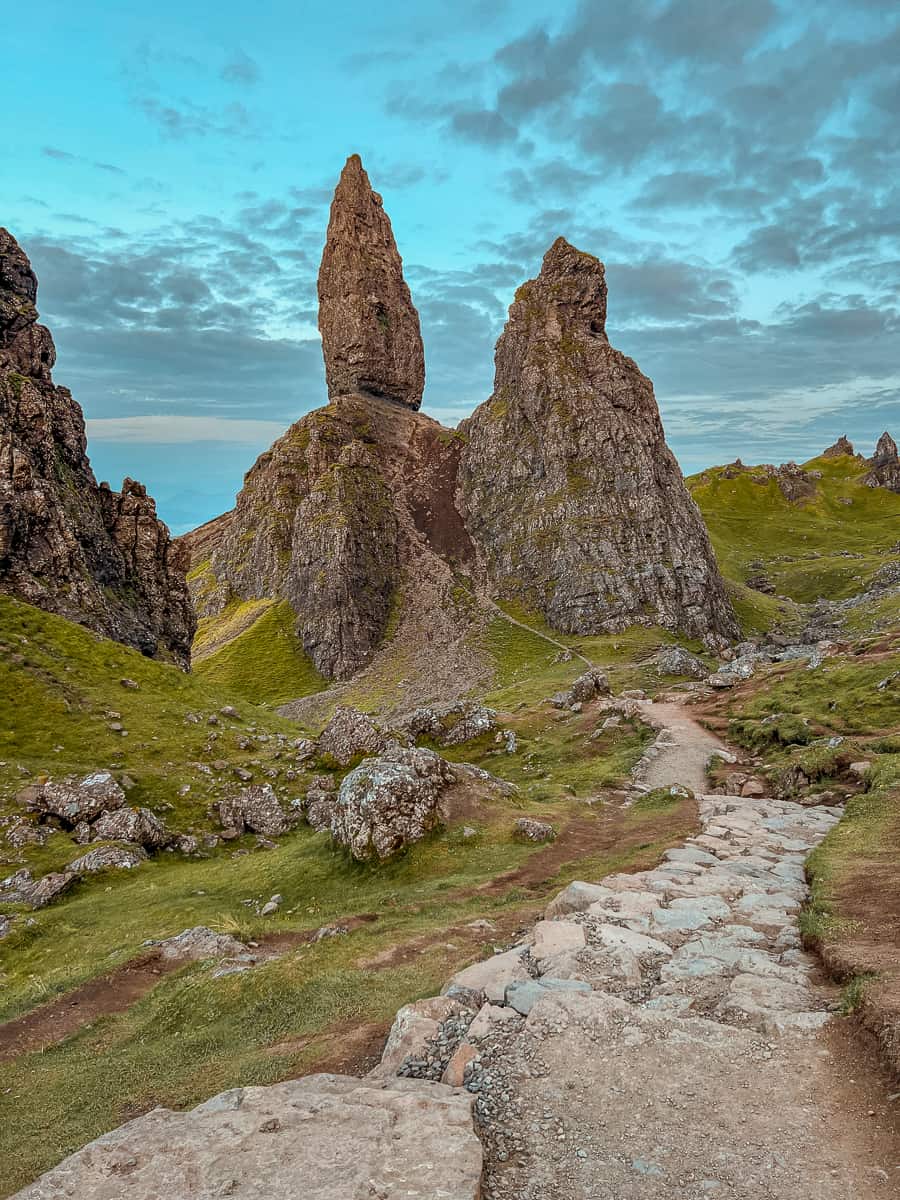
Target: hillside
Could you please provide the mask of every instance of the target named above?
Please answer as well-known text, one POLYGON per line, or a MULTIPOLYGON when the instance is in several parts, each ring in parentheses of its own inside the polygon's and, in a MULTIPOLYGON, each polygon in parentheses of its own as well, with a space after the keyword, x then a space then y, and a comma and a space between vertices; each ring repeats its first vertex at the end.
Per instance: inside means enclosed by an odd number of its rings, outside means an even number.
MULTIPOLYGON (((703 515, 745 632, 764 630, 774 624, 796 625, 804 619, 805 610, 799 607, 823 601, 833 610, 834 602, 847 601, 865 591, 898 560, 900 541, 900 495, 886 488, 865 486, 869 470, 865 459, 847 454, 833 457, 818 456, 801 465, 802 476, 771 467, 736 464, 710 469, 688 478, 688 486, 703 515)), ((889 598, 880 607, 875 600, 855 616, 851 605, 843 618, 852 628, 864 623, 888 626, 898 618, 897 603, 889 598)))

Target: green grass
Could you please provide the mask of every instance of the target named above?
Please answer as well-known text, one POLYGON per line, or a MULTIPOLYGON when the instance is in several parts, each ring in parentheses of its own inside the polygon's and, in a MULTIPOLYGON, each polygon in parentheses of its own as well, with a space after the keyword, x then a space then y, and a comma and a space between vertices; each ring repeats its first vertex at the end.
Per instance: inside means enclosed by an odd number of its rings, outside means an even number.
POLYGON ((779 595, 803 603, 821 598, 840 599, 861 592, 900 537, 900 496, 885 489, 866 488, 861 482, 864 471, 857 460, 845 457, 836 459, 814 458, 803 468, 823 473, 813 497, 803 502, 788 502, 774 481, 753 482, 760 469, 751 467, 728 479, 723 468, 713 468, 686 481, 707 523, 723 574, 736 590, 736 605, 740 618, 748 630, 766 628, 778 615, 778 600, 761 594, 747 595, 746 580, 755 574, 767 574, 779 595))
POLYGON ((201 645, 212 638, 229 639, 222 647, 196 663, 195 672, 198 677, 257 704, 279 705, 322 690, 329 685, 303 651, 295 632, 295 617, 288 602, 249 601, 225 612, 228 617, 203 621, 198 635, 201 645), (241 624, 258 609, 260 613, 244 629, 241 624), (212 620, 216 622, 214 634, 211 626, 212 620))
MULTIPOLYGON (((0 595, 0 814, 16 812, 12 797, 29 779, 42 774, 57 777, 103 769, 130 776, 137 784, 129 793, 129 803, 144 804, 159 812, 175 830, 196 822, 206 824, 205 809, 218 792, 217 780, 197 766, 221 758, 251 771, 258 780, 263 769, 278 767, 279 740, 296 738, 298 726, 246 701, 208 680, 151 659, 56 616, 0 595), (226 704, 238 710, 236 719, 217 715, 226 704), (241 751, 237 739, 251 735, 253 745, 241 751), (110 729, 114 722, 125 726, 127 737, 110 729), (138 683, 136 691, 122 686, 123 677, 138 683), (213 727, 206 723, 211 715, 219 722, 213 727)), ((28 848, 23 853, 29 863, 47 853, 28 848)))

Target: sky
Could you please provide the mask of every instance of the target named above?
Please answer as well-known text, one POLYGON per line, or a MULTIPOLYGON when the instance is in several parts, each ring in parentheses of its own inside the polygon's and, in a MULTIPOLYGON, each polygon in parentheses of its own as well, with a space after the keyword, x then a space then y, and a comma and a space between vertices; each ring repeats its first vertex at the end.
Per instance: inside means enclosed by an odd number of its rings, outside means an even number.
POLYGON ((28 252, 40 281, 38 306, 58 345, 56 381, 70 387, 85 411, 94 473, 116 486, 126 473, 143 481, 176 534, 231 507, 245 471, 287 426, 326 401, 314 288, 332 191, 346 156, 357 151, 385 201, 422 323, 427 375, 423 411, 453 425, 491 394, 494 345, 517 285, 536 274, 543 254, 558 234, 605 261, 609 288, 608 335, 654 382, 667 436, 686 473, 741 456, 745 462, 806 460, 845 431, 866 454, 885 427, 900 435, 900 11, 895 0, 559 0, 462 0, 372 5, 370 0, 156 1, 152 6, 114 5, 107 0, 45 0, 4 14, 4 64, 0 79, 0 218, 28 252))

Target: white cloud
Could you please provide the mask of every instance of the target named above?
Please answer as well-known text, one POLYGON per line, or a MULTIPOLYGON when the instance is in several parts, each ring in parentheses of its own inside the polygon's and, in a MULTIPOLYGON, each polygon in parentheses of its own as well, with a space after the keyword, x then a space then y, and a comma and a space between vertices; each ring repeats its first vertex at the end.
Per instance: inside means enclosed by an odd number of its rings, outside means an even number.
POLYGON ((86 423, 89 440, 97 442, 164 444, 168 445, 201 442, 227 443, 252 447, 269 444, 285 433, 285 427, 281 422, 265 420, 237 419, 203 416, 147 415, 125 417, 88 419, 86 423))

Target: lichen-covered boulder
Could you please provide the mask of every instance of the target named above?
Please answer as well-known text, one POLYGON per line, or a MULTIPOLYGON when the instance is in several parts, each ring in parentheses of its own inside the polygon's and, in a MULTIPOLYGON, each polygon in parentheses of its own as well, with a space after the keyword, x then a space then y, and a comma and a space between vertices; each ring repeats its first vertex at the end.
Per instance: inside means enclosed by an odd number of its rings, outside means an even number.
POLYGON ((599 668, 591 667, 576 679, 570 688, 568 693, 569 703, 587 703, 599 695, 609 695, 611 690, 607 675, 599 668))
POLYGON ((656 665, 662 674, 678 676, 687 676, 697 679, 704 679, 708 674, 708 668, 701 658, 680 646, 675 645, 663 647, 657 654, 655 660, 656 665))
POLYGON ((117 841, 127 842, 153 850, 162 848, 172 840, 172 835, 161 820, 146 807, 129 807, 102 814, 92 826, 92 840, 117 841))
POLYGON ((66 825, 73 827, 84 821, 92 822, 104 813, 119 809, 125 803, 125 793, 109 772, 101 771, 90 774, 79 781, 66 780, 57 782, 53 781, 27 788, 19 798, 29 810, 45 816, 56 817, 66 825))
POLYGON ((377 754, 384 748, 386 741, 384 734, 370 717, 354 708, 347 706, 338 706, 318 740, 317 749, 320 756, 328 756, 342 766, 346 766, 360 754, 377 754))
POLYGON ((97 847, 70 863, 66 871, 79 873, 84 872, 92 873, 108 869, 132 869, 147 860, 147 854, 140 846, 105 846, 97 847))
POLYGON ((434 752, 423 748, 404 748, 394 744, 378 757, 366 759, 345 777, 340 788, 331 827, 336 844, 346 847, 354 858, 362 861, 373 859, 384 860, 423 838, 442 824, 441 798, 444 791, 456 781, 450 764, 434 752))
POLYGON ((269 783, 245 788, 238 795, 219 801, 217 807, 220 820, 223 828, 236 830, 241 833, 246 829, 263 836, 279 836, 288 830, 290 823, 274 790, 269 783))
POLYGON ((497 721, 496 711, 482 704, 465 701, 420 707, 402 715, 393 725, 394 731, 413 740, 424 736, 431 737, 442 746, 455 746, 496 729, 497 721))
POLYGON ((557 832, 551 824, 531 818, 520 818, 515 822, 514 835, 517 840, 539 844, 554 841, 557 832))

